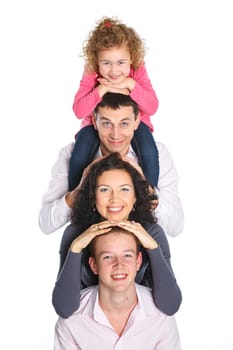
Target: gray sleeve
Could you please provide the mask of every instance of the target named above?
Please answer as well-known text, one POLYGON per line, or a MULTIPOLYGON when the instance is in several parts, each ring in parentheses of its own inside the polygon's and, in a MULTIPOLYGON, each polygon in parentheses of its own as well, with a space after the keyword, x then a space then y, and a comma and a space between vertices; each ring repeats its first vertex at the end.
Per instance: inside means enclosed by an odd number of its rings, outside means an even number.
POLYGON ((70 250, 67 255, 66 259, 61 269, 54 287, 52 295, 52 302, 54 307, 57 314, 63 318, 67 318, 75 311, 79 308, 80 300, 81 278, 81 267, 82 253, 72 253, 70 250))
POLYGON ((173 315, 179 308, 182 300, 182 296, 181 291, 178 285, 173 271, 171 266, 170 257, 170 251, 168 241, 164 232, 159 225, 153 225, 149 227, 148 231, 157 242, 160 246, 158 248, 151 250, 147 250, 148 255, 150 264, 152 281, 152 292, 155 304, 161 311, 168 315, 173 315))

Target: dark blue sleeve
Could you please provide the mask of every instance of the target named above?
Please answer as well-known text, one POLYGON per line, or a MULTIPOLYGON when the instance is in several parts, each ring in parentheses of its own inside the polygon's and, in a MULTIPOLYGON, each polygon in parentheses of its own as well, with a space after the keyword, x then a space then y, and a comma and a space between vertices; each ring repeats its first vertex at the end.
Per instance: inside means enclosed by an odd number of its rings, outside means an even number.
POLYGON ((76 140, 74 145, 70 159, 69 166, 68 183, 69 191, 70 191, 76 188, 80 182, 84 169, 91 163, 94 158, 99 146, 99 139, 97 131, 94 128, 92 124, 87 126, 80 129, 76 136, 76 140))

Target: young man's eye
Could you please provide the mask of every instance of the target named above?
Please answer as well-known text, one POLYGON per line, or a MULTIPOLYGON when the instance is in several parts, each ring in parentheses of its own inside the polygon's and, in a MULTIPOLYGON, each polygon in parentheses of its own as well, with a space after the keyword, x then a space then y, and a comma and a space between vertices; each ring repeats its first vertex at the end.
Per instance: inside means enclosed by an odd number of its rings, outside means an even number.
POLYGON ((103 260, 108 260, 112 258, 112 256, 110 255, 105 255, 104 257, 103 255, 103 260))
POLYGON ((123 256, 127 259, 128 259, 132 258, 132 254, 128 253, 127 253, 123 256))

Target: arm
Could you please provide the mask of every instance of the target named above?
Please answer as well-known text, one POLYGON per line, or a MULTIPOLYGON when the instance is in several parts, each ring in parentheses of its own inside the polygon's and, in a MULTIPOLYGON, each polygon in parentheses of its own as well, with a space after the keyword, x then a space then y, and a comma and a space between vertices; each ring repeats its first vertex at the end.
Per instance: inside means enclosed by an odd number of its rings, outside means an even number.
POLYGON ((39 224, 40 228, 44 233, 48 234, 58 229, 64 225, 69 221, 69 216, 71 212, 71 208, 69 206, 67 201, 68 185, 68 174, 69 160, 72 152, 73 144, 70 144, 62 149, 59 154, 58 158, 52 169, 51 174, 51 178, 47 192, 44 195, 42 199, 42 205, 39 214, 39 224))
POLYGON ((159 203, 155 211, 155 214, 158 219, 158 223, 164 230, 168 235, 174 237, 181 233, 183 229, 184 221, 184 215, 182 206, 181 201, 179 196, 178 187, 179 177, 176 170, 173 160, 169 152, 166 147, 162 144, 158 142, 157 145, 159 153, 160 172, 159 174, 158 187, 159 203))
POLYGON ((113 226, 107 222, 101 222, 101 227, 96 225, 92 225, 83 232, 84 228, 72 224, 67 227, 63 235, 60 247, 60 266, 58 275, 53 292, 52 298, 52 302, 56 312, 60 317, 67 318, 80 307, 80 291, 83 286, 88 287, 97 284, 98 279, 91 271, 89 268, 88 259, 88 252, 84 250, 93 238, 97 236, 109 232, 113 226))
POLYGON ((101 100, 101 97, 97 86, 97 77, 96 73, 89 73, 85 68, 80 84, 79 89, 75 96, 73 106, 73 110, 77 118, 80 119, 87 117, 88 115, 92 113, 96 106, 101 100))
POLYGON ((139 105, 140 110, 144 113, 149 115, 153 115, 157 111, 159 102, 158 101, 157 97, 150 80, 147 73, 144 62, 136 71, 132 71, 132 75, 131 76, 135 81, 135 85, 133 89, 130 93, 130 97, 139 105))
POLYGON ((152 288, 152 293, 155 305, 166 314, 171 315, 177 311, 181 303, 182 299, 181 292, 175 278, 170 261, 170 251, 168 242, 165 234, 161 227, 155 223, 149 225, 145 228, 139 223, 127 221, 118 223, 119 226, 132 232, 138 239, 143 247, 145 248, 148 255, 150 264, 148 269, 148 258, 146 254, 143 254, 143 263, 140 271, 137 277, 137 281, 141 284, 150 285, 152 288), (152 286, 150 281, 152 277, 152 286))
POLYGON ((79 308, 80 302, 81 278, 81 267, 82 253, 73 253, 69 251, 59 274, 53 290, 52 298, 52 302, 54 307, 57 314, 63 318, 67 318, 74 312, 79 308))
POLYGON ((179 308, 182 301, 182 295, 171 266, 170 257, 170 251, 168 242, 165 233, 159 225, 155 224, 151 225, 147 228, 148 233, 155 239, 159 246, 159 249, 146 249, 149 257, 153 284, 152 292, 155 303, 158 308, 162 311, 168 315, 173 315, 179 308))

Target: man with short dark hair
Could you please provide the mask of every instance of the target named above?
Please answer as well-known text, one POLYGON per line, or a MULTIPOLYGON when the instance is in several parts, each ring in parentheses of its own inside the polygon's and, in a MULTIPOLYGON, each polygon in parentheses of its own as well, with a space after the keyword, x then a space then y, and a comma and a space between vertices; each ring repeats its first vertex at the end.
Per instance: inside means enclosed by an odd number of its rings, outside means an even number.
MULTIPOLYGON (((140 120, 135 107, 135 103, 128 95, 114 94, 109 93, 104 95, 100 104, 96 107, 96 111, 93 122, 95 128, 98 133, 100 141, 100 147, 94 151, 93 158, 101 157, 112 152, 119 152, 136 163, 140 163, 140 159, 136 154, 131 146, 131 142, 135 131, 138 127, 140 120)), ((78 187, 72 191, 69 191, 68 182, 69 162, 74 144, 72 143, 62 149, 56 162, 52 169, 52 176, 50 181, 48 190, 43 197, 42 202, 42 206, 39 215, 39 225, 42 231, 47 234, 53 232, 68 223, 75 193, 78 187)), ((155 210, 155 214, 160 225, 169 236, 177 236, 183 229, 183 210, 179 196, 178 187, 179 178, 170 154, 166 147, 157 141, 157 146, 159 153, 159 162, 160 172, 156 192, 159 197, 158 204, 155 210)))
POLYGON ((138 248, 138 241, 132 233, 121 228, 114 227, 109 233, 95 237, 91 244, 89 264, 92 272, 98 276, 98 285, 82 290, 80 308, 67 319, 59 318, 56 325, 54 350, 87 350, 92 349, 111 350, 115 349, 154 350, 181 350, 180 340, 174 316, 168 316, 157 309, 154 303, 150 289, 140 285, 135 284, 135 276, 142 263, 142 255, 138 248))

